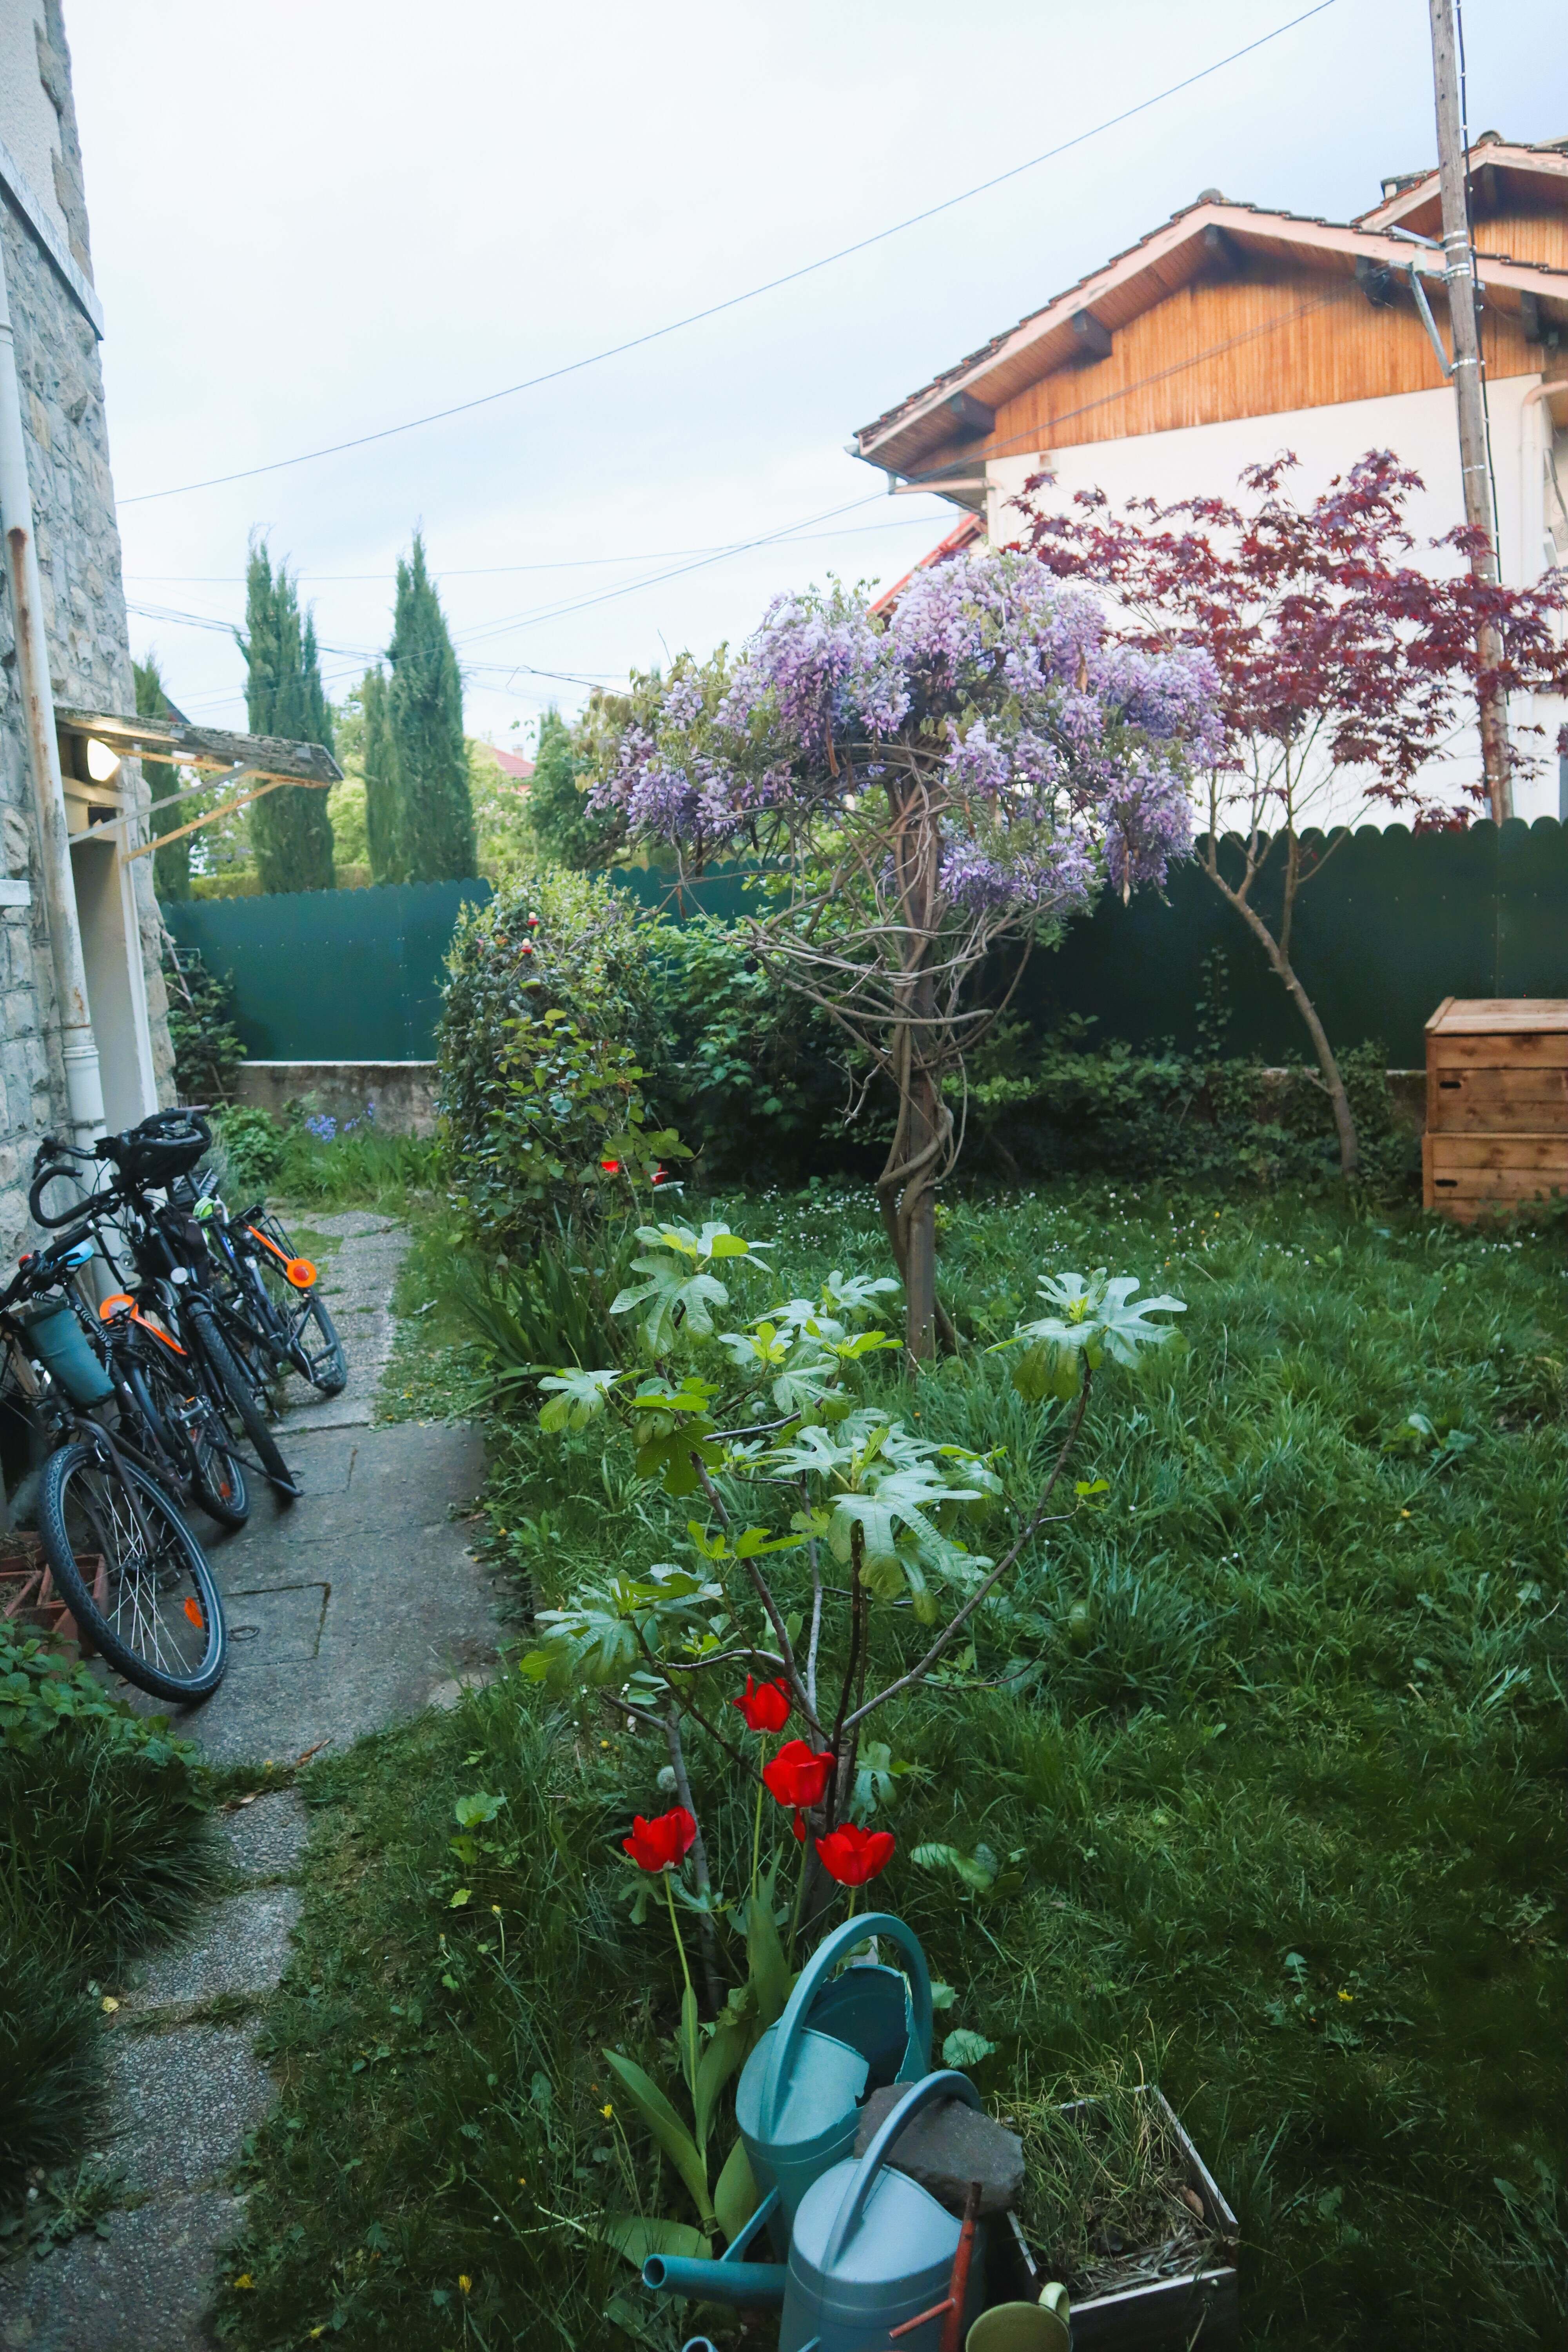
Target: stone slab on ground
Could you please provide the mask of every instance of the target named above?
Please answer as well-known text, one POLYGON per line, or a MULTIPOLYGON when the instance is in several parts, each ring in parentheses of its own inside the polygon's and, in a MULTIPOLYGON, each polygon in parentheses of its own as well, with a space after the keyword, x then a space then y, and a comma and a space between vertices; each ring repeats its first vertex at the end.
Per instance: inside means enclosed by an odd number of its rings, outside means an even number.
MULTIPOLYGON (((888 2163, 921 2184, 952 2212, 962 2216, 970 2183, 982 2182, 981 2216, 994 2215, 1014 2206, 1023 2187, 1025 2169, 1022 2144, 1016 2136, 989 2116, 953 2098, 944 2099, 919 2113, 900 2135, 889 2155, 888 2163)), ((854 2147, 857 2158, 864 2155, 876 2131, 910 2086, 905 2083, 874 2090, 861 2109, 854 2147)))
POLYGON ((204 2189, 109 2215, 106 2237, 80 2235, 44 2263, 13 2263, 0 2298, 0 2346, 4 2352, 210 2352, 210 2340, 200 2315, 219 2248, 235 2234, 243 2219, 243 2201, 221 2190, 204 2189), (198 2282, 202 2302, 191 2308, 189 2283, 198 2282))
POLYGON ((254 1881, 289 1877, 297 1869, 309 1836, 309 1817, 304 1802, 293 1789, 280 1789, 237 1806, 223 1816, 220 1824, 236 1874, 254 1881))
POLYGON ((362 1734, 417 1712, 438 1685, 489 1664, 501 1630, 489 1578, 474 1559, 468 1530, 454 1514, 470 1506, 483 1478, 480 1433, 466 1424, 405 1424, 294 1433, 289 1440, 290 1463, 304 1472, 306 1499, 286 1506, 268 1492, 258 1498, 246 1528, 208 1549, 230 1625, 231 1658, 223 1684, 201 1706, 174 1711, 174 1725, 218 1761, 272 1761, 280 1769, 327 1741, 344 1747, 362 1734))
POLYGON ((255 2025, 249 2021, 238 2026, 187 2025, 163 2032, 132 2032, 120 2027, 110 2036, 110 2068, 111 2104, 120 2126, 103 2144, 111 2163, 123 2168, 132 2190, 147 2199, 213 2184, 238 2158, 246 2135, 258 2125, 272 2105, 275 2090, 270 2075, 254 2054, 255 2025))
POLYGON ((319 1290, 344 1344, 348 1365, 348 1383, 337 1398, 322 1399, 295 1375, 287 1383, 285 1412, 277 1429, 286 1457, 293 1433, 307 1430, 335 1430, 369 1425, 396 1328, 390 1300, 409 1238, 404 1226, 363 1211, 325 1213, 304 1209, 292 1222, 336 1239, 339 1247, 321 1265, 319 1290))
POLYGON ((174 1948, 142 1967, 121 2002, 128 2014, 155 2008, 190 2007, 230 1996, 262 1995, 279 1980, 289 1957, 291 1934, 302 1905, 295 1888, 284 1885, 250 1890, 216 1904, 205 1916, 199 1940, 174 1948))

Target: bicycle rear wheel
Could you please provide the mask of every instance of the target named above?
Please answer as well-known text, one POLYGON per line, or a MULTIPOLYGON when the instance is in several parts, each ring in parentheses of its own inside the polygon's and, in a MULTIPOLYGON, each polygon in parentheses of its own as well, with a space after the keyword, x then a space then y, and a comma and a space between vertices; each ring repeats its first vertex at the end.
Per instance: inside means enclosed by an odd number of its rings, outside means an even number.
POLYGON ((126 1679, 155 1696, 178 1704, 206 1696, 219 1684, 226 1661, 226 1634, 221 1601, 201 1546, 162 1486, 136 1466, 85 1441, 59 1448, 46 1463, 40 1485, 37 1528, 55 1582, 69 1606, 84 1638, 126 1679))
POLYGON ((286 1499, 297 1499, 299 1488, 269 1430, 257 1391, 226 1341, 211 1307, 204 1300, 192 1300, 184 1306, 184 1322, 217 1386, 219 1405, 227 1404, 237 1417, 270 1484, 286 1499))
POLYGON ((337 1396, 347 1383, 346 1351, 331 1317, 313 1286, 301 1291, 289 1282, 282 1267, 270 1253, 258 1251, 251 1262, 272 1317, 284 1336, 289 1365, 324 1397, 337 1396))
POLYGON ((157 1364, 132 1364, 125 1377, 139 1413, 147 1420, 162 1451, 176 1463, 186 1484, 206 1515, 226 1528, 239 1528, 248 1518, 249 1496, 243 1466, 221 1414, 199 1389, 185 1394, 184 1385, 157 1364))

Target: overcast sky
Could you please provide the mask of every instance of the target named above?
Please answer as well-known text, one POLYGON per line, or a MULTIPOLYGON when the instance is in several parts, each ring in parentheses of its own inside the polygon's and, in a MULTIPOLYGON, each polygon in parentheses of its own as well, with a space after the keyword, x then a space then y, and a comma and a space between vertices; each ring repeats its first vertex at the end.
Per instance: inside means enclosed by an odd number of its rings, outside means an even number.
MULTIPOLYGON (((782 5, 410 5, 410 0, 66 0, 99 291, 115 484, 122 501, 363 435, 565 364, 815 260, 1088 129, 1293 17, 1309 0, 1223 0, 1179 11, 1163 0, 1103 0, 1092 9, 1011 0, 796 0, 782 5)), ((225 487, 121 506, 133 649, 157 648, 173 698, 194 718, 243 726, 242 659, 217 624, 239 619, 247 532, 261 528, 315 606, 330 694, 341 695, 387 636, 394 560, 421 522, 467 674, 468 725, 505 743, 551 699, 576 708, 583 684, 747 633, 773 593, 825 576, 895 578, 957 518, 929 496, 893 499, 843 446, 856 428, 1215 184, 1232 196, 1342 220, 1378 201, 1382 174, 1425 166, 1434 154, 1426 0, 1338 0, 1322 14, 1128 124, 866 252, 652 345, 445 423, 225 487), (790 541, 702 562, 702 552, 784 531, 790 541)), ((1468 0, 1470 125, 1527 141, 1568 134, 1568 64, 1560 0, 1468 0)))

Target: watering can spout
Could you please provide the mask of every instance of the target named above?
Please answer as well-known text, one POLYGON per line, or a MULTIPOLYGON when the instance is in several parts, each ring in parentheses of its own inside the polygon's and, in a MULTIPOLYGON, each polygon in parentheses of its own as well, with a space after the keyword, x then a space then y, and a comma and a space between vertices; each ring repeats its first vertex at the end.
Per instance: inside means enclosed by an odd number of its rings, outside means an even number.
POLYGON ((642 2272, 643 2284, 653 2293, 679 2294, 698 2300, 740 2306, 780 2308, 783 2303, 786 2273, 785 2264, 708 2260, 653 2254, 645 2261, 642 2272))

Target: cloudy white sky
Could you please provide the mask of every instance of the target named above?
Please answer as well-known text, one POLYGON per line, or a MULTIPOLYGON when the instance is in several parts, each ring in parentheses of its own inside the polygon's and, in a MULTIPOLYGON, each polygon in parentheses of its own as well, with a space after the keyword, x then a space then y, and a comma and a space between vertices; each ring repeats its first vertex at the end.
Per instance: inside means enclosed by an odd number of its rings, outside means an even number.
MULTIPOLYGON (((402 0, 66 0, 98 281, 125 563, 136 652, 156 646, 174 699, 210 723, 243 724, 242 661, 218 625, 240 618, 246 535, 257 527, 299 568, 339 695, 387 635, 393 562, 420 522, 467 670, 468 725, 506 742, 552 698, 574 709, 587 681, 745 634, 774 591, 826 575, 896 577, 955 520, 936 499, 881 496, 881 478, 843 453, 852 430, 1213 184, 1234 196, 1342 219, 1377 201, 1381 174, 1424 165, 1434 151, 1426 0, 1346 0, 1120 129, 868 251, 643 349, 444 423, 217 488, 141 498, 371 432, 563 365, 809 262, 1067 140, 1294 16, 1309 0, 1223 0, 1180 11, 1162 0, 1103 0, 1093 10, 1010 0, 955 11, 945 0, 676 0, 661 8, 601 0, 572 9, 494 0, 436 8, 402 0), (770 546, 701 562, 707 551, 783 532, 770 546)), ((1568 66, 1559 0, 1467 0, 1470 126, 1531 141, 1568 133, 1568 66)))

